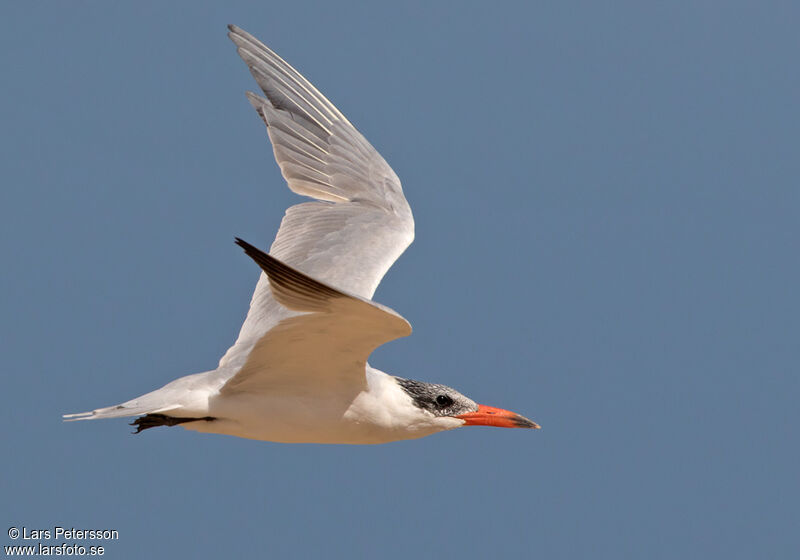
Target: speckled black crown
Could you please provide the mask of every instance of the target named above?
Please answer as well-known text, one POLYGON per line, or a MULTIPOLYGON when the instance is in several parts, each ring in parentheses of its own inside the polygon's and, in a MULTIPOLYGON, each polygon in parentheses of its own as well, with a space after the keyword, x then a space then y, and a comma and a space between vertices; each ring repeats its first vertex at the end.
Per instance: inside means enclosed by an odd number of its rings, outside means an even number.
POLYGON ((397 382, 411 398, 416 406, 437 416, 453 416, 479 410, 477 404, 454 389, 448 386, 395 377, 397 382))

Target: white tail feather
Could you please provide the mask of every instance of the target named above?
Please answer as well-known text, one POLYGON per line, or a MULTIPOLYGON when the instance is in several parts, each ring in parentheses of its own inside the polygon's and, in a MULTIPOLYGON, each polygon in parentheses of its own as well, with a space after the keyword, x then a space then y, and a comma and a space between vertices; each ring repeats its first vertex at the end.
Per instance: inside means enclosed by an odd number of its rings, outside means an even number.
POLYGON ((162 413, 180 408, 179 406, 170 406, 153 409, 152 407, 140 406, 134 406, 130 407, 124 404, 114 406, 96 409, 92 411, 79 413, 66 414, 61 417, 66 421, 89 420, 111 418, 137 416, 152 413, 162 413))
POLYGON ((140 415, 183 411, 176 416, 205 416, 207 411, 207 400, 209 392, 207 376, 203 373, 186 376, 175 380, 161 388, 133 399, 114 406, 100 408, 90 411, 63 415, 64 421, 91 420, 98 419, 136 416, 140 415))

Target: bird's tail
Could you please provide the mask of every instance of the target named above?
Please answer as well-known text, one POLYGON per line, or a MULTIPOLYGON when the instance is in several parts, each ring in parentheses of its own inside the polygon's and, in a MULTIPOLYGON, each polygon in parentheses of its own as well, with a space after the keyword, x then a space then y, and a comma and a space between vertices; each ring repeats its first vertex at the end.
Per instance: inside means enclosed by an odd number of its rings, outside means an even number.
POLYGON ((190 375, 174 380, 161 388, 117 405, 97 409, 90 411, 63 415, 64 421, 88 420, 137 416, 149 414, 164 414, 171 413, 179 417, 206 416, 208 401, 209 389, 207 372, 203 373, 190 375))
POLYGON ((86 412, 67 414, 62 416, 65 421, 89 420, 110 418, 127 417, 136 416, 153 413, 162 413, 179 407, 172 406, 157 408, 150 406, 137 405, 135 400, 129 402, 113 406, 101 408, 86 412))

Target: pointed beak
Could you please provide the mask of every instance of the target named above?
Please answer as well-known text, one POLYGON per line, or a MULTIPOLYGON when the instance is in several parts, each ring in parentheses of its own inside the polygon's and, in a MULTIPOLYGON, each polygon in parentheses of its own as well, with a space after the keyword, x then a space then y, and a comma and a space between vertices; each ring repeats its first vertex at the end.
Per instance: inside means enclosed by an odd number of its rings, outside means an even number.
POLYGON ((534 422, 518 414, 502 409, 484 405, 478 405, 478 411, 455 416, 457 418, 464 420, 466 425, 480 425, 511 428, 525 428, 538 429, 541 427, 534 422))

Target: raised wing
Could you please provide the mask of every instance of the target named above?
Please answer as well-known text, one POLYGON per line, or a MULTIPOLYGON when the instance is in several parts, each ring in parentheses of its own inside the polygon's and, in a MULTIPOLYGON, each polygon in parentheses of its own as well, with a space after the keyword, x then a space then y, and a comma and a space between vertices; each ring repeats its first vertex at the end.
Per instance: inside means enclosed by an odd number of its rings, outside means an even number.
POLYGON ((359 390, 365 385, 364 370, 367 358, 376 347, 390 340, 411 334, 410 324, 393 310, 354 295, 347 294, 305 275, 238 238, 237 243, 255 260, 266 274, 275 300, 289 309, 306 313, 282 319, 255 343, 243 366, 221 389, 222 393, 245 392, 249 393, 260 392, 280 393, 283 388, 290 388, 295 395, 300 387, 306 386, 309 392, 316 392, 328 386, 336 387, 339 392, 344 389, 359 390))
MULTIPOLYGON (((414 223, 410 208, 403 195, 399 179, 377 151, 321 93, 293 68, 255 38, 235 26, 229 26, 229 35, 266 97, 248 93, 249 99, 267 126, 276 159, 291 190, 318 200, 292 206, 287 210, 270 253, 292 267, 343 292, 370 299, 386 271, 414 239, 414 223)), ((252 347, 268 330, 294 313, 276 302, 263 274, 253 295, 249 312, 236 342, 220 360, 220 367, 242 365, 252 347)))

